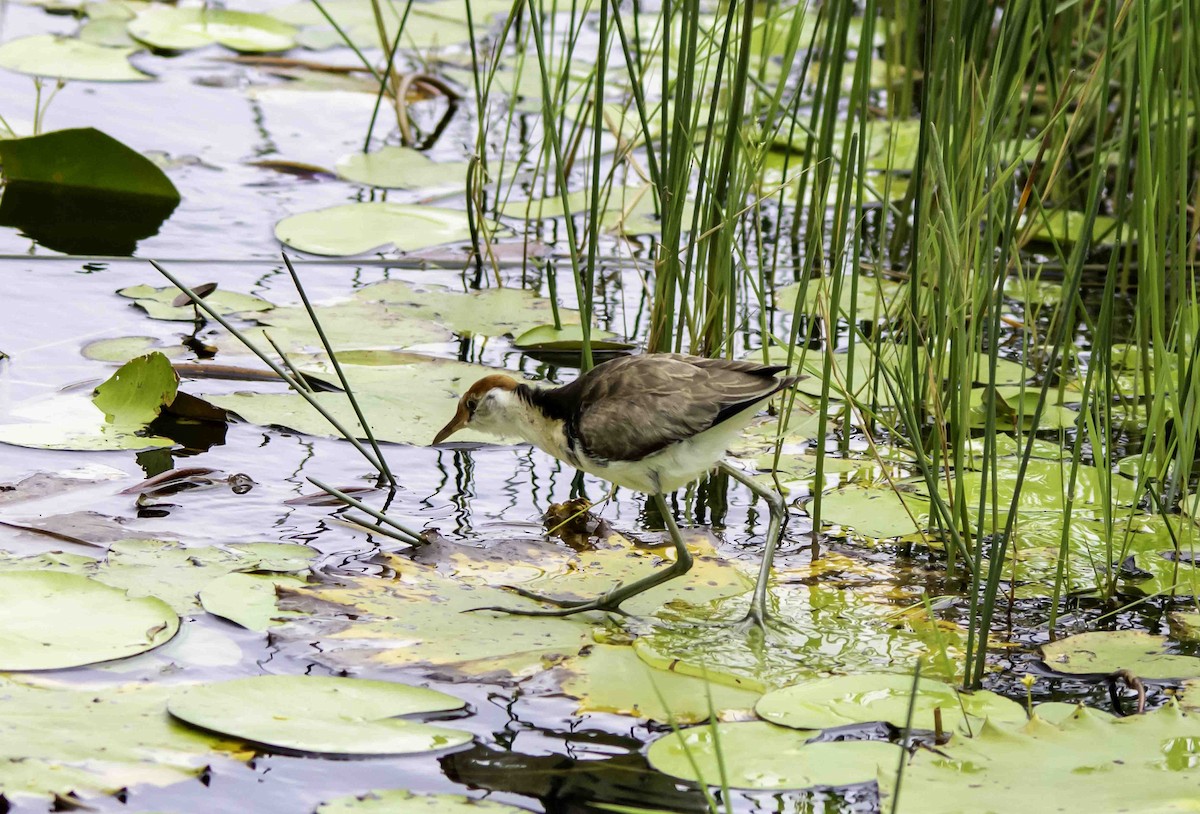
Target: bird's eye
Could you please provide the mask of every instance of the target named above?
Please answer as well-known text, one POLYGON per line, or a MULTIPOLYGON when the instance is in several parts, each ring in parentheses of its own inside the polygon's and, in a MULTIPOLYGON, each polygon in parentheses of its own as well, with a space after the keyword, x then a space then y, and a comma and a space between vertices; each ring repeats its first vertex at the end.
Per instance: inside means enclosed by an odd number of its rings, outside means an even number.
POLYGON ((465 401, 465 405, 469 413, 474 413, 478 405, 478 400, 473 397, 469 398, 465 401))

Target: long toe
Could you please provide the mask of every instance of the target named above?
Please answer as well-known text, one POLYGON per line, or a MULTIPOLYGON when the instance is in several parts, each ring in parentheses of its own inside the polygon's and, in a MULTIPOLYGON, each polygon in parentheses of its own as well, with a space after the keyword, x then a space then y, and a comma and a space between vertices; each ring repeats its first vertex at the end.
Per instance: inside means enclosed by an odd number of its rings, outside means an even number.
POLYGON ((545 598, 553 604, 558 604, 558 607, 548 608, 511 608, 499 606, 491 606, 469 609, 463 612, 481 612, 485 611, 502 613, 510 615, 541 617, 564 617, 584 612, 595 611, 628 615, 616 605, 607 602, 602 598, 586 601, 545 598))

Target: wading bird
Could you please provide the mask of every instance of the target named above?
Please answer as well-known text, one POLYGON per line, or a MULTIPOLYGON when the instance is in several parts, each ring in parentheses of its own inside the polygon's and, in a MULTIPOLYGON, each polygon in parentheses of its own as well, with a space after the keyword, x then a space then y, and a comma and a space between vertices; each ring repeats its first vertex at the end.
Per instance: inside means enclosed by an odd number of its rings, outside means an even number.
POLYGON ((657 502, 677 555, 672 565, 641 579, 618 586, 592 600, 557 599, 514 588, 520 594, 557 607, 534 610, 488 608, 525 615, 563 616, 589 610, 618 611, 621 602, 688 571, 693 563, 664 496, 686 485, 717 466, 764 498, 771 509, 767 541, 748 619, 765 623, 767 580, 786 509, 780 494, 765 488, 722 460, 729 445, 770 397, 795 383, 797 377, 777 377, 787 367, 676 354, 651 354, 623 357, 599 365, 565 386, 549 388, 531 386, 499 373, 479 379, 460 399, 455 415, 433 440, 435 446, 462 428, 469 428, 493 435, 521 438, 563 462, 617 485, 648 494, 657 502))

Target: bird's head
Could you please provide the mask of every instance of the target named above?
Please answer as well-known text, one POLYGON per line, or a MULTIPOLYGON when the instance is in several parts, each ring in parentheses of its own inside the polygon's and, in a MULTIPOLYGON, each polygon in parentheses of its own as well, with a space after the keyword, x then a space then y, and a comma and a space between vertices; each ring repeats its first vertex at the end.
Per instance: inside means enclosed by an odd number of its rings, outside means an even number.
POLYGON ((467 428, 494 435, 511 434, 512 412, 516 403, 516 389, 519 383, 508 375, 494 374, 482 378, 473 384, 460 398, 455 415, 438 433, 432 443, 437 445, 459 430, 467 428))

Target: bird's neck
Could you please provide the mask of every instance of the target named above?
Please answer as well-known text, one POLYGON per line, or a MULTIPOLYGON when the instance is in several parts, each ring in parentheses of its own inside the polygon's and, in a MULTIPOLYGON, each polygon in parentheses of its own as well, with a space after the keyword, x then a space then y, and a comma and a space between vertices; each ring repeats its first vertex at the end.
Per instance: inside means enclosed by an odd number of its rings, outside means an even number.
POLYGON ((516 388, 499 396, 500 415, 495 423, 489 430, 501 435, 515 436, 560 459, 570 459, 565 432, 566 414, 560 399, 555 397, 556 388, 538 388, 520 383, 516 388))

